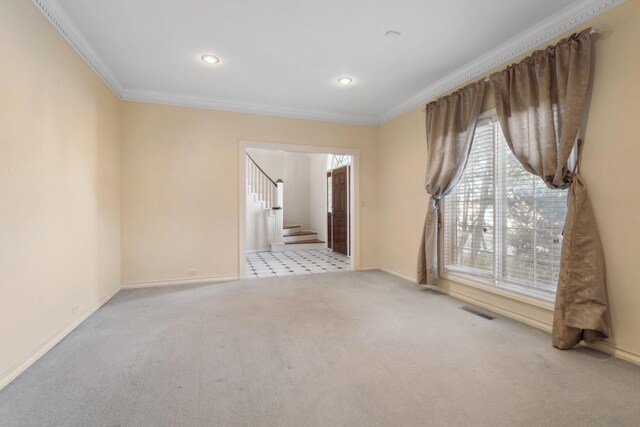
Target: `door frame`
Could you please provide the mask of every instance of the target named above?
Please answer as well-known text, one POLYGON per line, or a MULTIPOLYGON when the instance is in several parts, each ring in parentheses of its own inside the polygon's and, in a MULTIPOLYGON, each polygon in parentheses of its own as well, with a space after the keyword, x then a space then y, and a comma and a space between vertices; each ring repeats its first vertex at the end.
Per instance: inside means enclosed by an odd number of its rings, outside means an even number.
MULTIPOLYGON (((353 174, 353 157, 352 162, 349 164, 341 166, 337 168, 327 169, 325 173, 326 178, 325 185, 325 205, 328 211, 328 178, 330 174, 332 175, 334 171, 346 167, 347 169, 347 174, 349 178, 347 182, 347 195, 348 193, 347 208, 349 217, 349 221, 347 223, 347 233, 348 237, 347 244, 347 256, 351 258, 353 249, 351 240, 352 228, 351 224, 352 216, 351 218, 352 206, 351 204, 352 200, 352 180, 351 178, 353 174)), ((327 238, 327 244, 329 240, 329 226, 327 220, 327 228, 326 232, 327 238)), ((333 235, 331 241, 333 245, 333 235)), ((334 251, 333 246, 330 251, 334 251)), ((333 176, 332 178, 332 184, 333 182, 333 176)))
MULTIPOLYGON (((279 143, 260 141, 238 140, 238 176, 237 180, 239 205, 238 214, 238 278, 247 278, 245 261, 246 256, 246 163, 245 158, 248 148, 255 148, 302 153, 331 154, 343 154, 352 156, 351 169, 349 180, 349 202, 350 210, 349 215, 350 233, 349 237, 350 257, 350 269, 355 270, 360 270, 359 237, 360 232, 359 209, 359 198, 360 194, 359 179, 359 149, 329 146, 318 146, 288 143, 279 143)), ((325 201, 326 199, 326 177, 325 180, 325 201)), ((326 170, 322 172, 326 175, 326 170)))

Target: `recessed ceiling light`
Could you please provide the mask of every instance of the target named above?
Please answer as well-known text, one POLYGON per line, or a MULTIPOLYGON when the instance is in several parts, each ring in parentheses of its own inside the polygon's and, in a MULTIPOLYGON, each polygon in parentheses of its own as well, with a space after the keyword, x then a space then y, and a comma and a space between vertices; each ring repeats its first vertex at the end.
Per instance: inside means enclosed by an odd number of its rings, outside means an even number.
POLYGON ((220 62, 220 60, 218 57, 211 55, 207 55, 202 55, 201 57, 202 61, 203 61, 208 64, 216 64, 220 62))
POLYGON ((348 85, 352 83, 353 81, 353 79, 345 76, 346 77, 341 77, 337 79, 338 83, 342 85, 348 85))

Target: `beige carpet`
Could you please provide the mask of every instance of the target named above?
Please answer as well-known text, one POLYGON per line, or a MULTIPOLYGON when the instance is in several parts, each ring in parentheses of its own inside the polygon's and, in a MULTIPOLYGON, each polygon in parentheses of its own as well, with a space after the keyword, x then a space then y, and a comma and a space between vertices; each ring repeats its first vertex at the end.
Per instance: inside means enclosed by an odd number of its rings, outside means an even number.
POLYGON ((551 348, 548 334, 504 318, 488 320, 458 309, 464 304, 446 296, 422 290, 410 283, 378 271, 333 273, 240 281, 213 285, 147 289, 123 291, 0 393, 0 425, 5 426, 452 426, 640 426, 640 367, 587 349, 565 352, 551 348))

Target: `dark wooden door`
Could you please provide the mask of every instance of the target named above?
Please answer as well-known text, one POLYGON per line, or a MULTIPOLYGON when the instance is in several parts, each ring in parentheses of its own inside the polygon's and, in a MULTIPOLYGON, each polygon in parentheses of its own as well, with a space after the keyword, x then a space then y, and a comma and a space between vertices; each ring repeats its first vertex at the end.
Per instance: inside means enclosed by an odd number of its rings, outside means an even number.
POLYGON ((332 231, 332 209, 333 205, 332 198, 332 172, 327 172, 327 182, 326 180, 327 188, 327 246, 329 249, 333 249, 332 231))
POLYGON ((332 249, 337 252, 347 255, 349 255, 349 196, 348 192, 349 174, 349 165, 341 168, 337 169, 332 172, 332 218, 331 235, 332 249))

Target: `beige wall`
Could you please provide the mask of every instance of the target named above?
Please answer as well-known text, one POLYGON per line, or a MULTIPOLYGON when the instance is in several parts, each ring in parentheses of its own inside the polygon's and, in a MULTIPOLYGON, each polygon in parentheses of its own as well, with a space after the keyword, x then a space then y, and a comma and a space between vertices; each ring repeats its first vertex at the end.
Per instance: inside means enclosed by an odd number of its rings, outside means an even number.
POLYGON ((119 287, 120 278, 119 227, 119 150, 120 132, 119 101, 97 76, 30 2, 23 0, 1 0, 0 5, 0 194, 0 387, 21 368, 21 364, 67 327, 71 326, 103 299, 119 287))
MULTIPOLYGON (((580 28, 607 24, 610 31, 596 40, 594 86, 582 160, 582 173, 594 205, 605 250, 613 336, 609 341, 621 356, 640 360, 640 285, 640 269, 637 264, 640 251, 640 197, 638 167, 640 156, 640 139, 637 128, 640 111, 640 0, 630 0, 580 28)), ((417 108, 381 126, 379 130, 380 158, 380 213, 380 265, 385 268, 415 278, 418 248, 427 202, 424 186, 426 154, 424 114, 417 108)), ((552 317, 548 310, 478 290, 462 284, 444 281, 442 286, 454 294, 540 326, 548 327, 552 317)), ((488 100, 485 108, 492 108, 492 100, 488 100)))
MULTIPOLYGON (((423 114, 417 108, 378 128, 256 115, 120 102, 29 1, 3 0, 0 4, 0 314, 0 386, 43 349, 125 283, 233 276, 238 275, 239 140, 359 149, 359 190, 355 196, 359 212, 358 264, 362 267, 381 266, 394 272, 415 278, 417 251, 426 203, 423 182, 426 157, 423 114)), ((640 114, 640 0, 631 0, 597 18, 592 24, 608 23, 611 32, 596 42, 595 82, 583 157, 583 174, 593 200, 606 252, 613 331, 612 346, 623 357, 640 357, 640 286, 640 270, 636 266, 640 247, 640 193, 637 188, 640 145, 634 124, 640 114)), ((547 309, 446 280, 442 286, 455 295, 545 328, 550 324, 551 314, 547 309)))
POLYGON ((123 103, 122 201, 122 283, 134 283, 237 276, 239 269, 239 198, 239 140, 359 149, 360 156, 359 223, 361 240, 357 242, 360 266, 377 266, 377 197, 377 171, 378 167, 377 128, 372 127, 217 111, 135 103, 123 103))

